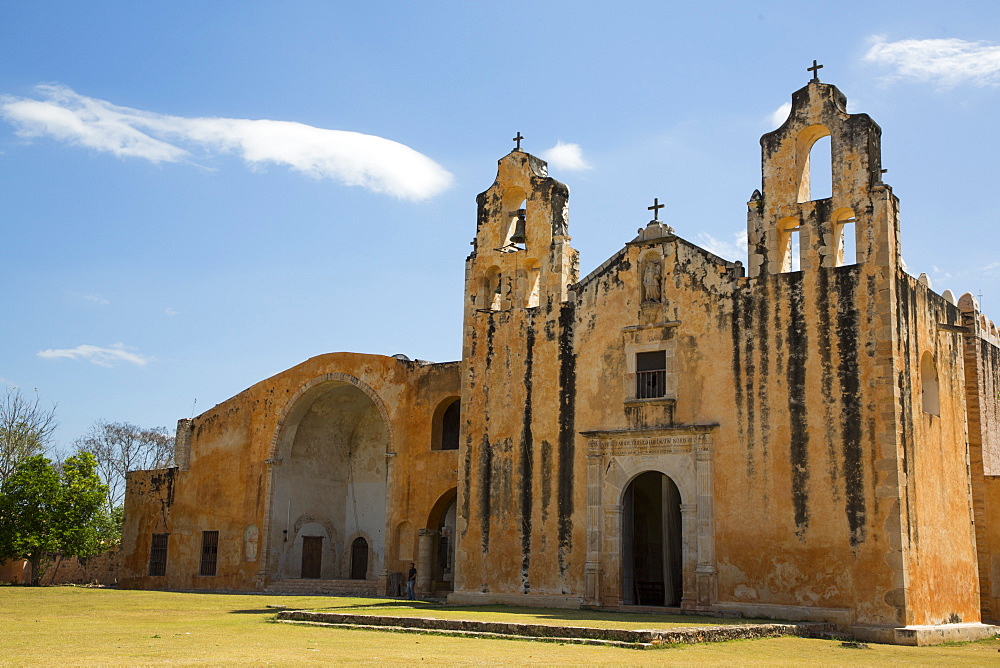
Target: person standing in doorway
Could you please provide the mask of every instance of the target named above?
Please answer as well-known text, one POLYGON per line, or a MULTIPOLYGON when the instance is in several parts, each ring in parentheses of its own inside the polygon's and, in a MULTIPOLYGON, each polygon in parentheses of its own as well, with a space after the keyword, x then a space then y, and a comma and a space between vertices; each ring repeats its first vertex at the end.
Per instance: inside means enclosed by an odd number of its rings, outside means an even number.
POLYGON ((407 587, 407 595, 409 600, 415 600, 415 587, 417 571, 413 562, 411 562, 408 574, 407 587))

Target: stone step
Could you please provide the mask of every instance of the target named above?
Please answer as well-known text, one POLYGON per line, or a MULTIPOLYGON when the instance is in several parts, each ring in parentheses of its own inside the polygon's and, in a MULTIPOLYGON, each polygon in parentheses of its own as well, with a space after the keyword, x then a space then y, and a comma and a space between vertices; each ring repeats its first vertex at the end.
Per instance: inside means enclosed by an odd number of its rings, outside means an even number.
POLYGON ((827 631, 824 624, 750 624, 662 629, 604 629, 588 627, 425 618, 286 610, 277 615, 279 621, 350 628, 479 636, 484 637, 499 637, 585 644, 596 644, 644 649, 671 644, 684 644, 793 635, 797 636, 827 631))
POLYGON ((366 596, 378 597, 385 594, 379 591, 380 585, 379 581, 359 580, 331 580, 309 579, 288 579, 273 581, 266 587, 265 592, 271 594, 325 595, 366 596))

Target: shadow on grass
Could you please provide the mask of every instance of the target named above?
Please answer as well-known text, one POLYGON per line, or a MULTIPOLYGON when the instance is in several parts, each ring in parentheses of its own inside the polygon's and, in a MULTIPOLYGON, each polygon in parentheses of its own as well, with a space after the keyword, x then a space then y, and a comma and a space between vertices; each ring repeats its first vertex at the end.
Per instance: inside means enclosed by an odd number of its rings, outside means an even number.
POLYGON ((277 609, 267 608, 262 609, 254 609, 234 610, 228 611, 228 614, 262 614, 275 613, 281 611, 277 609))

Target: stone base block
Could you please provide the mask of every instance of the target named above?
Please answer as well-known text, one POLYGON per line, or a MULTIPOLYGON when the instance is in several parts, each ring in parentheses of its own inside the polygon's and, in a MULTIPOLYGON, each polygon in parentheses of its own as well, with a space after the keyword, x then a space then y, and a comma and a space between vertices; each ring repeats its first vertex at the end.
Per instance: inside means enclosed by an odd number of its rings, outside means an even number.
POLYGON ((505 605, 529 607, 580 609, 583 604, 583 598, 579 596, 563 595, 490 593, 476 592, 455 592, 447 595, 447 604, 452 605, 505 605))
POLYGON ((956 624, 928 625, 916 625, 901 627, 853 626, 850 633, 859 640, 887 644, 918 646, 934 645, 946 642, 956 642, 973 641, 988 638, 1000 633, 1000 627, 979 623, 960 623, 956 624))
POLYGON ((846 630, 851 627, 855 619, 855 613, 853 609, 754 603, 719 602, 712 606, 715 611, 737 612, 746 618, 774 619, 796 621, 822 622, 836 624, 839 629, 846 630))

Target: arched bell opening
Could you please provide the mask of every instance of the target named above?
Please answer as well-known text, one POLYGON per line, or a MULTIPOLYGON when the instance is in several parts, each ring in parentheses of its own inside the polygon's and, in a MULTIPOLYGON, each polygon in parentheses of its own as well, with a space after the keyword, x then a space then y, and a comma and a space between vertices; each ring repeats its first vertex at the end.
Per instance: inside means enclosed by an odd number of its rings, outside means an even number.
POLYGON ((635 477, 624 492, 622 522, 622 601, 627 605, 679 607, 683 594, 683 571, 681 501, 679 490, 671 478, 657 471, 648 471, 635 477))

